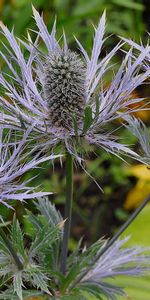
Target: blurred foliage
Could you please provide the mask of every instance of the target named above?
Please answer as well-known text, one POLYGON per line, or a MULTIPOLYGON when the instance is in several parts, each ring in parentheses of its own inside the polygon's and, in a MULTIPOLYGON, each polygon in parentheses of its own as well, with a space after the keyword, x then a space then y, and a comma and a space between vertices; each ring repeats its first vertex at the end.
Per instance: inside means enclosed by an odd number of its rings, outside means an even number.
MULTIPOLYGON (((100 16, 106 8, 108 21, 107 30, 108 34, 115 34, 133 38, 139 41, 139 38, 144 34, 146 27, 143 21, 144 6, 142 0, 128 0, 124 1, 120 0, 94 0, 90 1, 80 0, 54 0, 50 1, 40 0, 9 0, 11 1, 1 0, 0 5, 0 13, 2 21, 10 28, 15 27, 16 34, 20 36, 25 34, 27 28, 36 28, 32 17, 31 3, 41 12, 43 12, 44 18, 48 26, 52 26, 55 16, 57 16, 58 35, 61 36, 62 32, 62 27, 64 27, 66 33, 69 38, 70 43, 74 42, 73 34, 80 38, 88 50, 90 49, 92 33, 91 23, 97 24, 100 16)), ((112 44, 115 38, 113 37, 109 40, 112 44)))

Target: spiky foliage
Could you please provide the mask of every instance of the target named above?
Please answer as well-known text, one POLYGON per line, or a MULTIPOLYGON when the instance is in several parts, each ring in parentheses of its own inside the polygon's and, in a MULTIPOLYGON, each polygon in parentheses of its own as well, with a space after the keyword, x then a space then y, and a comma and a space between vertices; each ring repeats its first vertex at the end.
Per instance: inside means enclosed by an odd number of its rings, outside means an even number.
MULTIPOLYGON (((84 141, 117 155, 126 154, 140 160, 141 158, 127 146, 120 143, 110 130, 108 126, 117 119, 131 113, 130 104, 138 103, 141 99, 137 98, 132 99, 132 92, 147 79, 150 74, 150 70, 146 70, 143 74, 139 72, 140 67, 149 52, 149 48, 146 46, 136 59, 132 59, 132 55, 131 50, 127 53, 114 77, 113 74, 113 68, 110 62, 121 46, 120 43, 109 53, 103 58, 99 60, 104 40, 105 24, 105 13, 103 14, 95 31, 92 51, 90 57, 77 39, 76 40, 80 53, 78 55, 69 50, 66 39, 65 34, 63 36, 64 44, 62 48, 56 39, 56 26, 55 22, 51 33, 49 33, 42 18, 37 11, 33 7, 33 13, 38 28, 36 40, 33 41, 28 33, 28 42, 16 39, 12 30, 12 33, 1 23, 2 30, 9 44, 9 47, 4 44, 5 52, 1 54, 7 65, 10 71, 11 75, 0 74, 0 83, 3 88, 4 95, 0 96, 1 108, 2 106, 1 121, 7 126, 19 129, 26 128, 32 124, 34 124, 32 132, 35 140, 38 138, 38 145, 46 150, 58 144, 62 145, 80 161, 80 152, 84 147, 84 141), (42 39, 47 49, 46 55, 41 52, 39 46, 39 38, 42 39), (106 73, 112 71, 113 80, 109 85, 105 80, 106 73), (24 57, 22 46, 28 53, 28 58, 24 57)), ((137 110, 140 108, 136 108, 132 110, 137 110)))
POLYGON ((132 116, 127 116, 124 118, 127 123, 123 124, 129 129, 127 130, 131 131, 134 136, 136 136, 141 146, 142 153, 141 154, 143 157, 143 161, 148 162, 146 163, 150 164, 150 132, 149 130, 141 120, 136 118, 132 116))
POLYGON ((144 53, 142 52, 146 49, 144 48, 149 48, 149 51, 146 56, 143 62, 142 66, 143 70, 150 70, 150 48, 149 43, 150 33, 149 33, 147 45, 145 46, 141 41, 141 44, 139 44, 135 42, 130 39, 124 38, 122 38, 126 43, 133 47, 134 51, 135 49, 136 51, 135 50, 133 56, 134 58, 138 55, 137 54, 136 52, 140 53, 144 53))
POLYGON ((14 132, 10 130, 5 132, 4 127, 0 126, 0 203, 2 203, 9 207, 10 206, 8 201, 13 200, 19 200, 21 201, 39 196, 51 194, 49 193, 41 192, 37 192, 31 187, 27 186, 28 182, 22 182, 18 179, 26 172, 37 167, 41 163, 48 160, 52 160, 59 156, 52 155, 48 157, 44 155, 40 157, 40 153, 39 151, 36 153, 33 148, 25 152, 28 144, 28 140, 31 129, 28 129, 24 134, 22 138, 20 137, 14 132))
POLYGON ((98 299, 105 299, 116 300, 118 295, 124 295, 123 289, 107 282, 108 278, 120 275, 136 276, 141 274, 149 268, 150 260, 149 256, 143 255, 144 249, 137 247, 128 248, 122 247, 128 239, 118 240, 101 255, 100 254, 104 246, 106 247, 106 241, 100 240, 88 248, 82 248, 80 242, 76 250, 68 257, 67 266, 67 271, 66 276, 60 273, 60 251, 62 239, 63 223, 60 213, 56 211, 55 207, 45 198, 40 198, 35 204, 40 214, 34 215, 28 211, 24 222, 30 226, 30 235, 24 234, 16 218, 14 216, 10 231, 10 238, 22 262, 23 266, 23 270, 18 270, 4 241, 0 237, 0 268, 1 286, 3 286, 3 291, 0 295, 0 299, 11 300, 9 299, 20 300, 27 296, 41 295, 42 299, 66 300, 89 299, 90 295, 94 295, 98 299))
MULTIPOLYGON (((43 206, 40 201, 44 201, 47 206, 49 215, 49 219, 43 214, 42 218, 31 216, 29 215, 28 219, 34 231, 32 238, 30 247, 27 249, 25 245, 24 235, 18 222, 15 217, 14 217, 10 232, 10 238, 15 249, 22 262, 23 266, 23 270, 18 270, 12 257, 7 246, 2 238, 0 236, 0 275, 2 279, 2 283, 7 284, 11 281, 12 283, 13 293, 17 294, 19 299, 23 299, 22 289, 29 285, 29 287, 39 289, 44 292, 48 295, 52 295, 47 285, 52 274, 50 270, 54 271, 56 266, 56 260, 57 255, 55 250, 59 251, 58 247, 60 242, 61 236, 61 227, 62 229, 61 220, 59 214, 56 213, 56 211, 50 203, 48 205, 48 200, 40 200, 38 205, 39 209, 43 206), (54 226, 53 221, 55 215, 60 222, 54 226), (48 257, 45 257, 46 250, 48 257), (54 216, 51 220, 50 215, 54 216), (48 264, 51 259, 51 264, 52 265, 48 264), (47 265, 49 266, 46 272, 47 265)), ((8 299, 4 292, 4 298, 8 299)), ((8 289, 6 295, 10 293, 8 289)), ((30 294, 32 295, 32 291, 30 294)))

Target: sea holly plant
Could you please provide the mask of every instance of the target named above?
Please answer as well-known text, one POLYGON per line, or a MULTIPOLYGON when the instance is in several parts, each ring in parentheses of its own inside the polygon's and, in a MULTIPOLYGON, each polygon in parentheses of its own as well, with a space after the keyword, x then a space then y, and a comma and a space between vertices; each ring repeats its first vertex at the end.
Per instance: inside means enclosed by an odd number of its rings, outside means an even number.
MULTIPOLYGON (((120 275, 134 276, 141 275, 149 269, 150 257, 144 253, 147 249, 136 247, 130 248, 122 247, 128 239, 120 240, 120 235, 148 202, 149 198, 145 200, 113 238, 109 240, 101 239, 89 247, 83 246, 81 240, 73 253, 68 253, 73 197, 73 182, 74 164, 78 162, 85 172, 85 156, 87 144, 100 148, 123 159, 123 155, 135 159, 148 165, 150 157, 150 150, 147 131, 142 123, 131 116, 131 113, 140 109, 136 104, 140 102, 141 98, 132 98, 132 92, 149 78, 150 70, 142 67, 149 53, 149 46, 145 47, 136 57, 132 54, 132 48, 124 57, 118 71, 114 74, 112 59, 123 45, 122 41, 104 57, 100 58, 101 50, 104 42, 105 22, 105 13, 103 14, 95 31, 92 51, 90 56, 76 38, 77 46, 76 52, 69 50, 65 33, 58 42, 56 38, 56 21, 50 34, 43 19, 33 7, 33 12, 37 27, 34 31, 34 40, 29 32, 27 39, 23 40, 15 38, 14 33, 1 23, 2 33, 8 42, 3 43, 3 49, 0 53, 6 64, 8 71, 0 73, 1 94, 0 99, 0 123, 6 132, 1 143, 1 157, 0 198, 3 204, 12 199, 24 200, 36 196, 35 206, 39 213, 34 214, 26 210, 25 221, 32 230, 28 232, 20 225, 15 216, 9 230, 8 236, 1 229, 0 248, 0 271, 2 291, 0 299, 26 299, 30 297, 59 300, 88 299, 93 296, 97 299, 107 299, 114 300, 124 293, 122 288, 109 283, 108 278, 120 275), (49 152, 55 153, 59 148, 60 154, 64 153, 66 165, 66 191, 65 214, 63 218, 47 198, 39 198, 42 194, 32 193, 32 189, 26 187, 25 183, 20 184, 16 179, 31 168, 35 167, 42 162, 57 157, 49 152), (119 129, 117 119, 122 120, 122 125, 128 129, 138 138, 143 150, 142 156, 118 140, 116 134, 119 129), (105 77, 109 71, 113 78, 109 86, 105 81, 105 77), (41 45, 42 41, 45 46, 45 51, 41 45), (130 104, 135 104, 132 110, 130 104), (17 136, 23 136, 20 141, 17 136)), ((1 226, 6 227, 3 219, 1 226)))

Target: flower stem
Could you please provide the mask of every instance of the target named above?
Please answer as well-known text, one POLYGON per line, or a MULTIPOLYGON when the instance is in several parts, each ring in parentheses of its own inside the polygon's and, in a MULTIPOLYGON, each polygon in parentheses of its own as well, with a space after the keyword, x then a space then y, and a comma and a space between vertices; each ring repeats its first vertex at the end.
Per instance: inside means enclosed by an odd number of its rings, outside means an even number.
POLYGON ((65 221, 63 239, 62 245, 61 260, 61 264, 60 269, 63 274, 65 274, 66 270, 66 264, 68 249, 68 244, 69 240, 71 223, 72 209, 73 191, 73 158, 71 154, 67 152, 66 155, 66 193, 65 212, 65 221))
POLYGON ((4 242, 7 247, 7 248, 9 251, 16 264, 18 268, 18 270, 22 270, 23 269, 23 265, 20 260, 16 252, 11 243, 5 234, 2 228, 0 226, 0 235, 2 238, 4 242))

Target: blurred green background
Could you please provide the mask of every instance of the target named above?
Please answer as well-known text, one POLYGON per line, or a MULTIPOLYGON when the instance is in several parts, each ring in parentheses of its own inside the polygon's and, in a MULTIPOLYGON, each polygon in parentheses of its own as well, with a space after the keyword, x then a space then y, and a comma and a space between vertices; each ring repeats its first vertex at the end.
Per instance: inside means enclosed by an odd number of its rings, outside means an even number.
MULTIPOLYGON (((87 161, 87 170, 97 181, 103 189, 104 193, 101 192, 93 181, 79 167, 75 172, 75 186, 72 231, 72 237, 70 241, 70 250, 74 249, 77 240, 84 235, 84 242, 89 244, 97 239, 102 235, 109 236, 113 235, 119 226, 127 219, 130 214, 150 192, 150 170, 141 165, 128 165, 117 158, 112 157, 95 149, 96 155, 90 149, 87 161)), ((132 0, 74 0, 13 0, 9 1, 5 0, 0 0, 0 18, 10 29, 14 27, 15 34, 21 37, 26 35, 27 29, 36 29, 32 15, 31 2, 40 13, 42 13, 45 21, 50 30, 56 15, 57 17, 57 37, 59 38, 62 33, 62 27, 65 30, 70 47, 74 50, 75 46, 74 35, 78 38, 90 54, 91 45, 93 36, 93 29, 92 24, 96 25, 104 9, 106 9, 107 15, 107 23, 106 32, 110 39, 107 39, 102 51, 102 56, 114 46, 119 40, 118 36, 122 36, 133 39, 139 43, 141 38, 143 42, 147 43, 147 31, 150 31, 150 4, 149 0, 145 1, 140 0, 136 1, 132 0)), ((45 164, 36 181, 36 184, 43 181, 43 190, 57 192, 51 198, 58 206, 63 214, 63 209, 65 188, 64 169, 60 169, 60 163, 55 163, 55 172, 51 171, 51 167, 45 164)), ((148 221, 150 214, 149 206, 144 211, 142 219, 139 216, 133 225, 127 232, 133 234, 133 243, 150 245, 150 226, 148 221)), ((136 280, 132 292, 131 282, 120 282, 129 285, 129 294, 133 300, 150 300, 150 281, 144 278, 140 286, 140 291, 143 289, 142 297, 137 288, 139 285, 136 280)), ((22 217, 25 208, 19 203, 14 203, 18 217, 28 231, 29 229, 25 221, 22 217)), ((9 211, 5 207, 0 206, 1 213, 7 222, 12 219, 13 211, 9 211)), ((150 126, 150 113, 146 111, 136 115, 150 126)), ((136 144, 135 148, 138 146, 135 139, 132 137, 123 129, 120 134, 124 139, 136 144)), ((149 90, 142 88, 134 92, 140 96, 149 96, 149 90)), ((32 171, 23 177, 27 179, 34 175, 37 171, 32 171)), ((30 202, 25 206, 34 210, 34 205, 30 202)), ((118 54, 118 62, 122 54, 118 54)))
MULTIPOLYGON (((0 16, 4 23, 8 25, 9 29, 15 26, 15 33, 20 36, 25 34, 27 28, 34 28, 35 26, 32 16, 31 3, 41 12, 43 12, 44 18, 49 27, 51 27, 56 15, 57 17, 57 23, 58 35, 62 34, 62 28, 63 26, 69 39, 70 44, 74 43, 73 34, 74 34, 83 41, 87 49, 90 49, 91 43, 92 31, 91 22, 96 25, 102 12, 106 9, 108 22, 107 25, 107 34, 115 34, 133 38, 138 41, 141 36, 143 37, 148 29, 148 20, 149 16, 148 7, 149 1, 133 0, 128 0, 124 1, 120 0, 80 0, 52 0, 48 1, 44 0, 9 0, 11 1, 4 0, 0 0, 0 16)), ((112 42, 114 38, 110 40, 112 42)))

